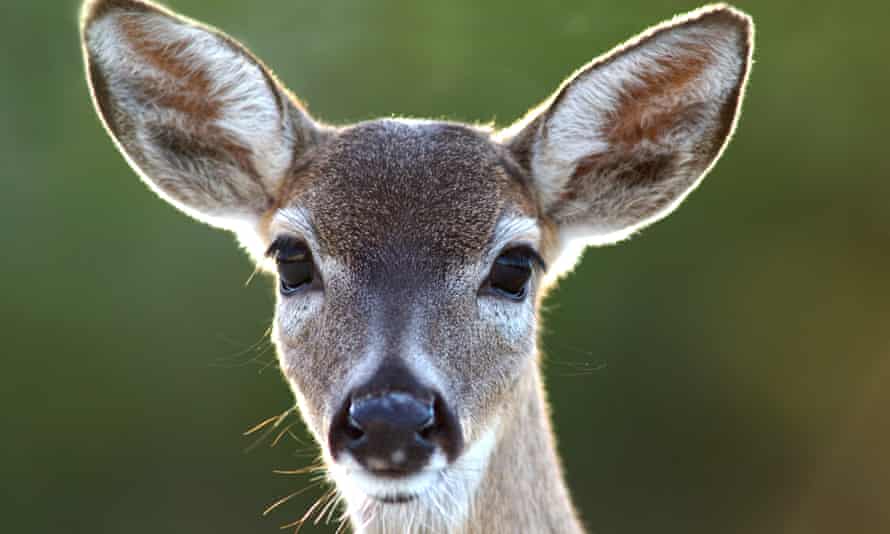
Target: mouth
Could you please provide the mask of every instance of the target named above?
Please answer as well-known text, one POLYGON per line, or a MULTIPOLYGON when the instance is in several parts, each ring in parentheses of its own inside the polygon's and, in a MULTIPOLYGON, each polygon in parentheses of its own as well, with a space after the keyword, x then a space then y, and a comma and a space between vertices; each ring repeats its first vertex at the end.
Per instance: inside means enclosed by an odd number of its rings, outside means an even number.
POLYGON ((420 496, 416 494, 409 494, 401 493, 386 496, 378 497, 371 496, 369 497, 383 504, 394 505, 405 504, 417 500, 420 496))
POLYGON ((392 476, 385 473, 381 474, 365 468, 354 462, 348 462, 348 465, 340 465, 341 469, 334 470, 335 478, 342 487, 348 488, 346 493, 386 505, 402 505, 419 500, 441 483, 445 475, 446 466, 436 462, 432 465, 415 473, 399 476, 392 476))
POLYGON ((397 478, 383 477, 363 469, 354 471, 350 474, 356 488, 369 498, 384 504, 394 505, 405 504, 419 499, 440 483, 443 476, 443 468, 430 469, 428 468, 414 474, 397 478))

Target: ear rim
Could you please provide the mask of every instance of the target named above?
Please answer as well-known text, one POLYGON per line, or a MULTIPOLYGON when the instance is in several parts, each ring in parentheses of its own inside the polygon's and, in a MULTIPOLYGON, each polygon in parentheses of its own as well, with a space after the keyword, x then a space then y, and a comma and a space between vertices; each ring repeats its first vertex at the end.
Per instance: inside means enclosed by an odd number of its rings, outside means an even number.
MULTIPOLYGON (((628 238, 640 230, 657 222, 675 210, 701 183, 721 158, 734 135, 739 122, 753 64, 755 26, 750 15, 725 3, 707 5, 676 16, 652 26, 579 67, 563 80, 555 91, 514 123, 495 133, 493 139, 507 148, 523 169, 533 176, 533 159, 537 141, 545 136, 549 121, 572 86, 582 78, 627 53, 674 29, 706 22, 710 19, 721 19, 738 30, 741 66, 737 84, 727 102, 724 112, 732 117, 720 131, 720 141, 708 164, 688 188, 672 202, 651 216, 620 230, 597 236, 587 236, 585 245, 599 246, 616 243, 628 238)), ((538 193, 540 212, 548 216, 563 190, 559 187, 548 191, 546 186, 551 184, 538 182, 535 189, 538 193)))
POLYGON ((100 71, 88 46, 88 32, 93 25, 107 16, 117 13, 161 15, 179 23, 194 27, 210 33, 247 61, 256 65, 273 97, 280 116, 282 132, 293 142, 294 148, 289 169, 299 160, 302 153, 321 143, 325 135, 326 127, 309 115, 306 107, 279 79, 271 69, 245 46, 221 30, 217 28, 173 11, 165 6, 149 0, 85 0, 81 7, 79 23, 79 36, 90 97, 97 115, 104 129, 127 164, 151 190, 163 200, 191 218, 214 227, 235 232, 243 242, 250 240, 245 234, 257 232, 259 224, 280 200, 282 191, 287 185, 286 175, 289 171, 283 171, 275 190, 263 186, 267 208, 260 211, 246 209, 221 216, 205 213, 177 199, 161 188, 146 170, 134 158, 122 143, 121 137, 117 132, 120 128, 110 107, 111 100, 105 77, 100 71))

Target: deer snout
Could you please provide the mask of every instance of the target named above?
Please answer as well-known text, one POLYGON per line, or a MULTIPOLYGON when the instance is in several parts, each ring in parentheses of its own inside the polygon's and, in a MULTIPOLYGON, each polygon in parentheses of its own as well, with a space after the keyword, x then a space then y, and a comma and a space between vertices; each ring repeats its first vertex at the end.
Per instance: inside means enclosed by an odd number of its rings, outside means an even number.
POLYGON ((363 467, 374 475, 391 478, 404 477, 420 471, 428 465, 437 449, 441 449, 446 457, 453 458, 460 447, 460 435, 457 421, 440 396, 432 392, 411 393, 403 391, 388 391, 379 393, 350 396, 333 423, 330 436, 331 451, 337 457, 346 451, 363 467))

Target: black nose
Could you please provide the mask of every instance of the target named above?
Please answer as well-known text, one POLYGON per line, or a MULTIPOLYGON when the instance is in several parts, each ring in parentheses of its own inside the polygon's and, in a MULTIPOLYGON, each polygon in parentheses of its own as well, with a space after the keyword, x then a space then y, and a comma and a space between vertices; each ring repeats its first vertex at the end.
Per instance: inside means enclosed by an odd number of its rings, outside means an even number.
POLYGON ((399 391, 389 391, 378 394, 365 394, 351 398, 336 417, 331 430, 331 446, 334 456, 346 450, 364 467, 378 476, 396 477, 408 475, 424 468, 439 445, 448 456, 454 442, 454 429, 456 422, 439 397, 431 392, 418 394, 399 391))
POLYGON ((421 432, 431 427, 434 422, 434 406, 431 398, 422 401, 407 393, 393 392, 385 395, 369 397, 353 400, 350 405, 348 413, 348 423, 354 431, 370 434, 378 433, 383 434, 404 434, 408 437, 420 437, 421 432))

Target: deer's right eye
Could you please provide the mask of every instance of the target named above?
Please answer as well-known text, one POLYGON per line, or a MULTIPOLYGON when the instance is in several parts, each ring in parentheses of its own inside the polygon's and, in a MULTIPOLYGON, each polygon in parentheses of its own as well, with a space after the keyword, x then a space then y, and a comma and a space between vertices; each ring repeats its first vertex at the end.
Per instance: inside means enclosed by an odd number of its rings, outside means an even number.
POLYGON ((291 295, 315 281, 315 266, 308 246, 304 243, 287 240, 277 240, 270 249, 269 255, 274 255, 278 270, 280 291, 285 296, 291 295))
POLYGON ((278 260, 278 268, 281 292, 286 295, 292 294, 304 286, 311 283, 313 280, 314 266, 307 254, 307 259, 302 259, 290 261, 278 260))

